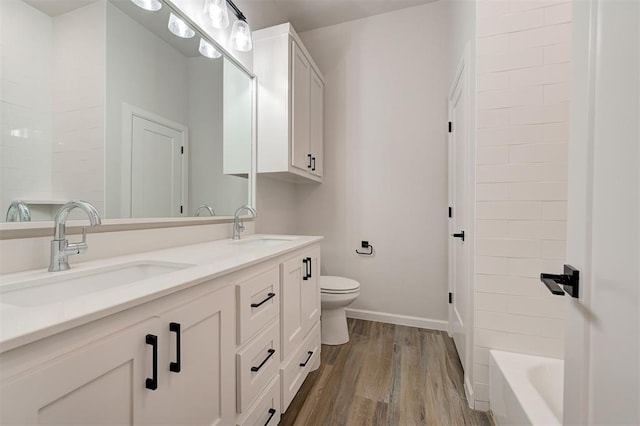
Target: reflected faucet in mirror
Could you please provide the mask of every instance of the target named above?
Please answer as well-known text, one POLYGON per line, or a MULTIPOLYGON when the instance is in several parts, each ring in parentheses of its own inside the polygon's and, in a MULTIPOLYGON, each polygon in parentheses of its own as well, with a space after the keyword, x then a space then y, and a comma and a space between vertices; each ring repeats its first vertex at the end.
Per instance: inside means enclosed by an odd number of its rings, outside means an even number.
POLYGON ((249 212, 254 219, 257 215, 256 210, 252 207, 247 205, 243 205, 236 210, 234 216, 233 234, 232 239, 235 240, 240 240, 240 234, 245 228, 242 220, 239 215, 245 210, 249 212))
POLYGON ((216 214, 212 207, 209 205, 204 204, 204 205, 199 206, 196 210, 194 214, 194 216, 198 217, 201 216, 201 212, 207 211, 208 212, 210 216, 215 216, 216 214))
POLYGON ((7 211, 6 218, 6 222, 27 222, 31 221, 31 215, 30 210, 25 201, 15 200, 11 202, 11 203, 7 211))
POLYGON ((69 202, 62 206, 55 216, 54 225, 54 238, 51 242, 51 256, 49 272, 68 270, 70 267, 68 263, 68 256, 79 254, 86 252, 88 248, 86 237, 86 227, 83 227, 82 234, 82 241, 78 243, 70 243, 66 238, 66 224, 67 218, 72 209, 79 208, 88 216, 91 226, 101 225, 101 218, 96 208, 88 202, 79 200, 75 200, 69 202))

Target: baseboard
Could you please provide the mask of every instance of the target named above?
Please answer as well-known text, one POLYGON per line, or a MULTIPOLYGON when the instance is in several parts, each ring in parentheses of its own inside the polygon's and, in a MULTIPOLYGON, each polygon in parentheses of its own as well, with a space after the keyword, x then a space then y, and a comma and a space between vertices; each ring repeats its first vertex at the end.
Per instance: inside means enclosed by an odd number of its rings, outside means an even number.
POLYGON ((447 321, 416 317, 364 310, 346 308, 346 317, 351 318, 401 325, 443 331, 447 331, 448 327, 448 323, 447 321))
POLYGON ((467 375, 465 373, 464 382, 464 387, 465 395, 467 399, 469 407, 472 409, 476 408, 475 407, 475 401, 473 388, 471 383, 467 375))

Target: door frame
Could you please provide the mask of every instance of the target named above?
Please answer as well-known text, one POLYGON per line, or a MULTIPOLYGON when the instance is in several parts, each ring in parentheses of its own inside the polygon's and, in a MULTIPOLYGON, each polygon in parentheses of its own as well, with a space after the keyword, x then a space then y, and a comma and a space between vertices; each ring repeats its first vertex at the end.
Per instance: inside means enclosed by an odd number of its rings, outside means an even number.
MULTIPOLYGON (((464 388, 469 406, 473 409, 475 404, 473 388, 474 315, 475 233, 475 142, 473 128, 475 123, 472 119, 475 108, 472 95, 471 82, 471 69, 470 44, 467 42, 449 90, 448 99, 448 120, 452 121, 452 101, 459 83, 462 82, 467 98, 467 125, 466 140, 467 166, 463 183, 467 188, 467 209, 465 213, 466 225, 464 250, 466 259, 467 301, 465 347, 465 360, 461 360, 464 371, 464 388)), ((453 166, 455 162, 453 156, 453 142, 452 133, 447 133, 448 169, 448 205, 453 206, 453 166)), ((450 235, 459 230, 453 230, 453 221, 449 217, 448 224, 448 291, 453 292, 453 268, 454 240, 450 235)), ((452 336, 451 330, 452 304, 448 305, 448 335, 452 336)))
POLYGON ((122 107, 122 134, 121 157, 121 217, 130 218, 131 214, 132 156, 132 147, 133 118, 138 117, 181 132, 184 136, 183 144, 184 148, 184 153, 181 159, 181 174, 182 184, 181 205, 184 206, 182 216, 188 216, 189 212, 188 199, 189 151, 188 147, 189 143, 188 127, 184 125, 138 107, 123 102, 122 107))

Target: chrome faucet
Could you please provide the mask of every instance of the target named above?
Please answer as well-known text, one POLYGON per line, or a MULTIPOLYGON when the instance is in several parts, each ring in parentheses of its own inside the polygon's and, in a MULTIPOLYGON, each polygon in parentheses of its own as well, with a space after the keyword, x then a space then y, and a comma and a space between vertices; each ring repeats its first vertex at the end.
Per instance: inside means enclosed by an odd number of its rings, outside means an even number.
POLYGON ((6 222, 20 222, 31 221, 31 216, 30 209, 24 201, 19 200, 15 200, 11 202, 11 203, 7 211, 6 218, 6 222))
POLYGON ((86 227, 83 227, 82 234, 82 241, 78 243, 69 243, 65 236, 66 230, 66 221, 70 211, 75 208, 79 208, 87 214, 91 226, 100 225, 101 219, 97 210, 93 205, 85 201, 77 200, 69 202, 62 206, 55 216, 54 225, 54 238, 51 242, 51 257, 49 269, 50 272, 68 270, 70 267, 68 263, 68 256, 86 252, 88 246, 86 240, 86 227))
POLYGON ((240 234, 245 228, 242 220, 239 215, 245 210, 250 213, 254 219, 257 215, 256 210, 252 207, 247 205, 243 205, 236 210, 234 216, 233 234, 232 239, 235 240, 240 240, 240 234))
POLYGON ((200 206, 196 209, 195 214, 196 217, 200 216, 200 212, 204 211, 208 211, 210 216, 215 216, 216 214, 212 207, 209 205, 205 204, 200 206))

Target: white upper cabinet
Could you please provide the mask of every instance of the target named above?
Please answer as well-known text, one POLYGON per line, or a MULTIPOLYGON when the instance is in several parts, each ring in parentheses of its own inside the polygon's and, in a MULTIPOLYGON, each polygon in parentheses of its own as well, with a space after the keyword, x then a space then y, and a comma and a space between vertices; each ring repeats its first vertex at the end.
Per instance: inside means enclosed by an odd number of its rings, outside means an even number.
POLYGON ((254 32, 254 69, 258 82, 258 172, 272 174, 284 179, 297 182, 309 181, 322 182, 323 168, 323 123, 324 81, 320 71, 291 25, 287 23, 254 32))

